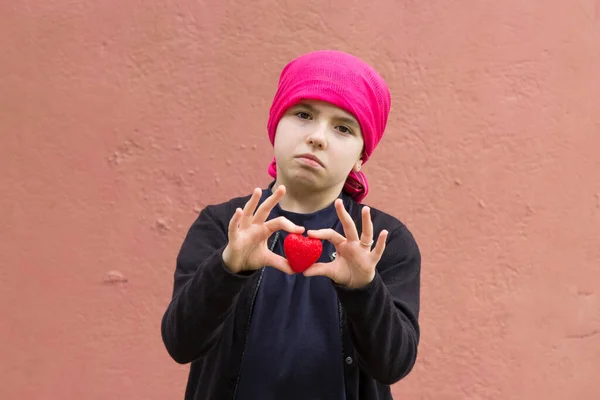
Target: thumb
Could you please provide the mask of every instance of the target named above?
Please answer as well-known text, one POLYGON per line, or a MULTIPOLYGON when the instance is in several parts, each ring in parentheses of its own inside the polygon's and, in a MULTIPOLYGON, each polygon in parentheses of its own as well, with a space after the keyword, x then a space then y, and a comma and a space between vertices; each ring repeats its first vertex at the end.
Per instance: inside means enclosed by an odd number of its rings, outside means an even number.
POLYGON ((276 254, 270 251, 268 251, 265 264, 277 269, 289 275, 293 275, 294 272, 289 265, 288 260, 283 257, 276 254))
POLYGON ((303 275, 307 277, 316 276, 323 276, 327 277, 331 279, 333 278, 333 261, 328 263, 316 263, 303 272, 303 275))

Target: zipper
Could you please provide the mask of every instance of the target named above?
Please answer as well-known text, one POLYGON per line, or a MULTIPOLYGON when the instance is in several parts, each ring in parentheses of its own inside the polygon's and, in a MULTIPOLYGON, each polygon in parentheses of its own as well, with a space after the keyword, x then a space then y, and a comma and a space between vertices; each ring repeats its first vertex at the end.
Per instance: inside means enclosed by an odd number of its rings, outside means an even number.
MULTIPOLYGON (((246 328, 246 334, 244 340, 244 344, 237 375, 235 387, 233 395, 233 399, 235 399, 237 394, 241 372, 243 357, 245 353, 245 348, 246 342, 250 328, 251 321, 253 313, 253 309, 258 292, 264 273, 265 267, 261 267, 260 273, 257 284, 254 289, 251 301, 250 308, 250 314, 246 328)), ((279 230, 275 235, 270 247, 270 251, 273 251, 276 244, 280 235, 279 230)))
MULTIPOLYGON (((344 385, 345 397, 348 397, 348 390, 346 386, 347 384, 348 377, 346 372, 347 366, 344 342, 344 309, 339 299, 337 299, 338 309, 339 327, 340 345, 341 355, 342 369, 344 385)), ((329 256, 332 262, 336 258, 337 254, 335 252, 329 256)))
MULTIPOLYGON (((340 336, 341 350, 342 360, 345 360, 344 343, 344 334, 343 336, 344 329, 343 325, 344 314, 343 308, 338 298, 337 300, 338 309, 339 317, 339 332, 340 336)), ((336 252, 335 252, 330 255, 330 261, 334 261, 337 256, 336 252)))
POLYGON ((343 331, 343 309, 340 301, 338 300, 339 321, 339 325, 340 331, 339 330, 340 336, 341 350, 342 360, 344 360, 345 359, 343 338, 344 340, 343 331))

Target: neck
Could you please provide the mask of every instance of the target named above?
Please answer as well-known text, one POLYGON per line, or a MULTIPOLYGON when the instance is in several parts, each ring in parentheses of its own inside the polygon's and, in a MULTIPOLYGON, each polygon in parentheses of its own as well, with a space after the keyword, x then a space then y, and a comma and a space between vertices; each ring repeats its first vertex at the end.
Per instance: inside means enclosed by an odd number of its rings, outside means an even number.
POLYGON ((286 193, 279 202, 280 207, 286 211, 305 214, 313 213, 323 209, 330 205, 338 198, 343 187, 343 183, 335 187, 326 190, 312 191, 302 187, 296 187, 286 184, 278 179, 273 186, 272 190, 274 191, 279 185, 284 184, 286 188, 286 193))

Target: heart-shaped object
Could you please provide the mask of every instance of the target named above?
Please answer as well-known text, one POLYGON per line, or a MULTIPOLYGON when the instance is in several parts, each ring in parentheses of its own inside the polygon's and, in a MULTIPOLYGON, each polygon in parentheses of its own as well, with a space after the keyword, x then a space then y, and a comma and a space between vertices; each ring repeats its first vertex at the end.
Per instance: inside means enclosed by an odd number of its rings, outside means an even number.
POLYGON ((311 238, 298 234, 289 233, 284 240, 284 253, 293 271, 297 273, 302 273, 316 262, 322 254, 323 246, 321 240, 315 238, 311 238))

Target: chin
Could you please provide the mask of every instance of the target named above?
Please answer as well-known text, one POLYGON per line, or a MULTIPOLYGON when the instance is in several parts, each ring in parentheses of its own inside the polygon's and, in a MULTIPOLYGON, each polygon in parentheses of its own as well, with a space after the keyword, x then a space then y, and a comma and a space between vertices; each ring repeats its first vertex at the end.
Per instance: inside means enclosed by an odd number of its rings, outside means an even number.
POLYGON ((319 189, 322 185, 319 179, 313 174, 307 173, 307 171, 299 171, 294 173, 288 177, 289 183, 297 187, 302 189, 311 191, 319 189))

